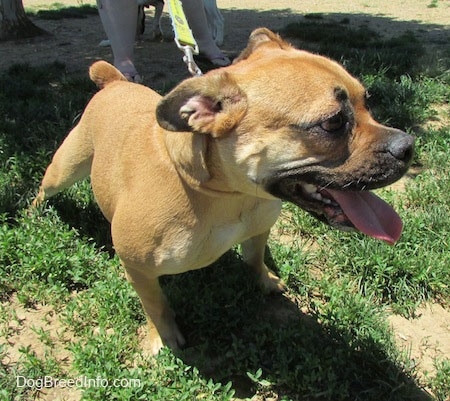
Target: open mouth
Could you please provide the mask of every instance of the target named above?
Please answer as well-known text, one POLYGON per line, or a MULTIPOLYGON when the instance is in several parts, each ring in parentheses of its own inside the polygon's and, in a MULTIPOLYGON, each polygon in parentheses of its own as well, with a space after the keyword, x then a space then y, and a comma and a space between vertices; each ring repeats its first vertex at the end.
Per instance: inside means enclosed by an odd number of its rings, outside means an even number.
POLYGON ((310 212, 320 219, 337 228, 344 230, 356 229, 371 237, 382 240, 393 245, 400 237, 403 225, 399 216, 391 206, 370 191, 346 191, 336 190, 300 181, 289 180, 285 182, 281 182, 277 189, 278 196, 295 204, 310 212))

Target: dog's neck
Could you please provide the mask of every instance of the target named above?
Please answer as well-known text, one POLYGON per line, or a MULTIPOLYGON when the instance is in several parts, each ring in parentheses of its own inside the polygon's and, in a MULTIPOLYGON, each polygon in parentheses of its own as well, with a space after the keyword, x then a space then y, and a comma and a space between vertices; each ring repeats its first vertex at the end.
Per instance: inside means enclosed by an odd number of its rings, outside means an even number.
POLYGON ((176 132, 164 131, 163 135, 165 148, 177 171, 181 178, 190 188, 203 193, 209 196, 218 197, 230 196, 234 197, 244 195, 240 192, 235 190, 224 176, 220 165, 213 165, 209 162, 211 159, 218 160, 218 158, 212 158, 210 153, 215 151, 209 142, 211 138, 204 134, 196 134, 188 132, 176 132))

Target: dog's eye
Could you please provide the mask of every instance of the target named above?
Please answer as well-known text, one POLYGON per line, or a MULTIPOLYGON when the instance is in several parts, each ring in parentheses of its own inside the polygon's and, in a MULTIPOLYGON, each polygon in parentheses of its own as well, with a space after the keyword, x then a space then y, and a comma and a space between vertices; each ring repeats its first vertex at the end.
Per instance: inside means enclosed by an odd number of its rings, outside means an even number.
POLYGON ((344 117, 341 112, 340 112, 335 115, 322 122, 319 126, 324 130, 328 132, 333 132, 341 130, 345 125, 346 121, 344 117))

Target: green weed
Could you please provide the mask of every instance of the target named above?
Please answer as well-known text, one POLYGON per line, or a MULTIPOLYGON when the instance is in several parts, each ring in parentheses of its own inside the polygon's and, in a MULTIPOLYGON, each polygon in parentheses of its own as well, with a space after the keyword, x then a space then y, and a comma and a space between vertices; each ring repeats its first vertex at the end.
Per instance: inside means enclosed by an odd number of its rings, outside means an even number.
POLYGON ((435 391, 436 396, 439 401, 444 401, 448 400, 448 396, 450 393, 450 359, 446 359, 438 360, 434 363, 437 370, 436 376, 432 379, 433 387, 435 391))
POLYGON ((86 18, 91 15, 98 15, 97 7, 90 5, 82 5, 75 7, 67 7, 60 3, 55 3, 43 9, 35 10, 28 8, 26 8, 27 13, 36 17, 40 19, 47 20, 60 20, 65 18, 80 19, 86 18))

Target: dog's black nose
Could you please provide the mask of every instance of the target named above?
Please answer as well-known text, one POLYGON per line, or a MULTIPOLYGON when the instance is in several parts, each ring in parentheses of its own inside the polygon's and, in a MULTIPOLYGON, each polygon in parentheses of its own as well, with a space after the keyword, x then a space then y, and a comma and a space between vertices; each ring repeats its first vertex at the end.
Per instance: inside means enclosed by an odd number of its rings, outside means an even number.
POLYGON ((413 156, 414 150, 414 137, 403 132, 399 130, 395 130, 396 134, 393 136, 388 145, 388 151, 397 159, 405 162, 409 162, 413 156))

